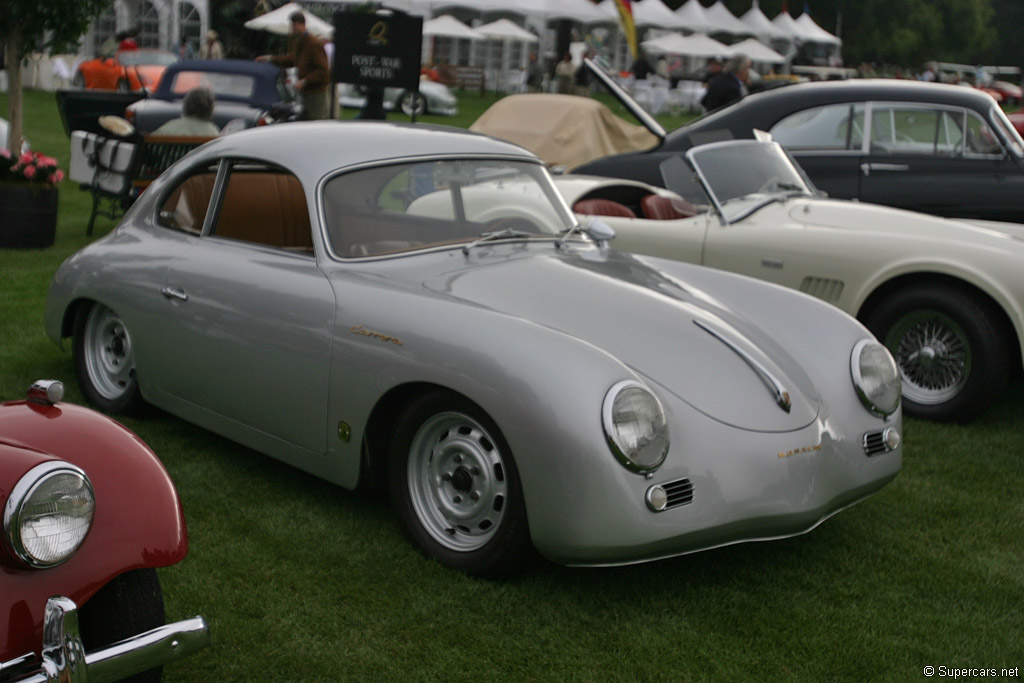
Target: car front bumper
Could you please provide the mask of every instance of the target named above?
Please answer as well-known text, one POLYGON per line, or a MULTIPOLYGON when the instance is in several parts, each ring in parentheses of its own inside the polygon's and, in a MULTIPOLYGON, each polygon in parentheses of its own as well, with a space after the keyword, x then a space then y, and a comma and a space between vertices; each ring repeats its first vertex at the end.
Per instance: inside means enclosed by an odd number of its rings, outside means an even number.
POLYGON ((32 653, 7 662, 0 662, 0 680, 4 683, 44 683, 70 680, 82 683, 100 683, 119 680, 177 660, 195 653, 208 645, 210 640, 207 624, 200 616, 159 627, 87 654, 79 634, 77 607, 73 600, 56 595, 47 601, 43 631, 42 662, 32 653))

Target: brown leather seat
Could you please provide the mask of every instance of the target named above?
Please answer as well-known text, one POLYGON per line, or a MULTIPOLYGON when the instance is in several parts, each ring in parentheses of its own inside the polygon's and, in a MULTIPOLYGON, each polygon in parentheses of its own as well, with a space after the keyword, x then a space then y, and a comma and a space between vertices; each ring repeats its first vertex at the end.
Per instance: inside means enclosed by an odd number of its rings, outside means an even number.
POLYGON ((573 212, 584 214, 606 216, 635 218, 636 214, 629 208, 621 203, 606 199, 595 198, 581 200, 576 202, 573 207, 573 212))
POLYGON ((688 202, 683 198, 675 199, 655 194, 651 194, 644 197, 641 201, 641 208, 644 218, 655 220, 675 220, 695 216, 699 212, 688 202))

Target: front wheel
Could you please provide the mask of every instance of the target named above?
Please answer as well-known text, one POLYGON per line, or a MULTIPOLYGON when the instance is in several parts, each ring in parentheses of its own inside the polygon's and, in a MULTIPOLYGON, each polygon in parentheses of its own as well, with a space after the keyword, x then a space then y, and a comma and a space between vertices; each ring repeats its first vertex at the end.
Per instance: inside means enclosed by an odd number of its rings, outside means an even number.
POLYGON ((413 91, 407 91, 402 93, 399 99, 399 105, 402 112, 410 117, 423 115, 427 110, 427 102, 425 97, 420 93, 413 91))
POLYGON ((115 312, 99 303, 79 309, 75 319, 73 350, 77 380, 87 400, 104 412, 112 413, 133 414, 139 412, 143 404, 136 374, 133 343, 128 328, 115 312))
POLYGON ((898 292, 884 301, 868 315, 865 324, 892 353, 898 365, 902 381, 903 409, 906 414, 926 419, 964 421, 971 419, 992 403, 1006 385, 1011 363, 1008 345, 991 305, 980 301, 964 292, 948 286, 915 285, 898 292))
MULTIPOLYGON (((165 613, 162 592, 156 570, 152 567, 128 572, 117 577, 100 589, 79 611, 79 623, 81 636, 87 652, 98 650, 124 639, 164 625, 165 613)), ((162 669, 157 667, 123 680, 133 683, 157 683, 161 680, 162 669)))
POLYGON ((400 419, 389 454, 388 473, 389 490, 404 530, 420 551, 446 565, 474 575, 487 576, 507 575, 521 569, 532 556, 525 506, 517 469, 508 446, 495 424, 474 404, 449 392, 437 392, 423 396, 414 402, 400 419))

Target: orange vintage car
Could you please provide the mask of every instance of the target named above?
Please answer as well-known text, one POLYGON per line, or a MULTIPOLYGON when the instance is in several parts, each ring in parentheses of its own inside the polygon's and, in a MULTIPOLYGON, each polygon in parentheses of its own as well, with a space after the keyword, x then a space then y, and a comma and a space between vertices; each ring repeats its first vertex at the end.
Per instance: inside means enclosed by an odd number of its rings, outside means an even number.
POLYGON ((144 90, 151 91, 155 89, 166 67, 180 58, 170 51, 153 49, 119 50, 112 56, 101 57, 81 63, 75 72, 72 83, 75 87, 110 90, 125 92, 144 90))

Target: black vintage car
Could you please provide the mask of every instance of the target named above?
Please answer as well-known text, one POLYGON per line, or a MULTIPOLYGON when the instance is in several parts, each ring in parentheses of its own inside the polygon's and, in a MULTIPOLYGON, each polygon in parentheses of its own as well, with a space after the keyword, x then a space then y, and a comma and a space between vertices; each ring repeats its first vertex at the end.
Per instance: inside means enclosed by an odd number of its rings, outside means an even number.
MULTIPOLYGON (((755 130, 765 131, 787 148, 818 187, 832 197, 853 199, 950 217, 1024 222, 1024 142, 991 95, 969 87, 891 79, 868 79, 797 84, 750 95, 732 105, 721 108, 671 132, 651 130, 662 139, 655 149, 606 157, 582 165, 572 172, 635 179, 661 186, 660 161, 700 144, 722 140, 755 137, 755 130)), ((605 73, 598 73, 607 84, 650 129, 652 122, 605 73)))
POLYGON ((285 71, 275 65, 247 60, 226 59, 222 60, 195 60, 178 62, 167 67, 155 91, 148 97, 128 106, 125 115, 140 133, 150 133, 167 121, 181 116, 183 99, 186 93, 193 88, 202 86, 212 89, 216 100, 213 120, 222 130, 230 121, 240 121, 236 126, 247 128, 262 124, 294 119, 298 112, 298 106, 285 84, 285 71))

